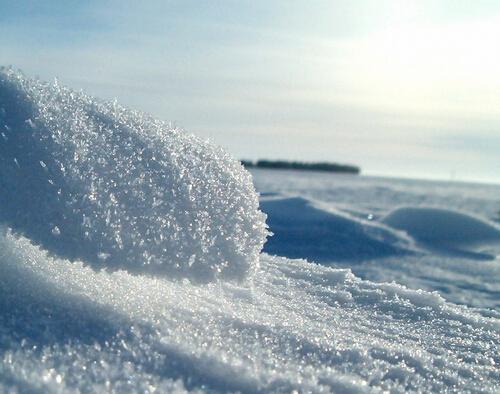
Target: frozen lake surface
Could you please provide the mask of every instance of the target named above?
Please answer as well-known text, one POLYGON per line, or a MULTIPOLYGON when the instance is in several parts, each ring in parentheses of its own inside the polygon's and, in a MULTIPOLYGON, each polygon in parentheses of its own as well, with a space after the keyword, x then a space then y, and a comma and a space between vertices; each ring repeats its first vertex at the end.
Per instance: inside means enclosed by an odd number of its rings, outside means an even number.
POLYGON ((498 222, 499 187, 490 186, 403 181, 309 173, 253 171, 254 179, 273 236, 262 249, 267 231, 250 174, 221 149, 144 114, 60 86, 32 80, 13 70, 0 71, 0 392, 85 392, 235 392, 250 393, 285 392, 351 393, 456 391, 498 393, 500 353, 498 222))

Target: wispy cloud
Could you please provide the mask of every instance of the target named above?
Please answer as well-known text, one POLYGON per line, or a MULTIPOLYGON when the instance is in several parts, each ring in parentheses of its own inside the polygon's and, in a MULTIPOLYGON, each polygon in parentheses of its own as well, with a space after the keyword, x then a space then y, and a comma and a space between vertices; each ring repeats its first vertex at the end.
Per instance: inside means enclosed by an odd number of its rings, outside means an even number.
POLYGON ((457 160, 456 147, 442 143, 444 136, 461 134, 478 143, 464 145, 462 149, 470 149, 478 177, 484 169, 498 168, 498 159, 486 153, 492 136, 499 133, 500 113, 497 93, 500 89, 500 61, 495 40, 500 35, 499 2, 477 1, 474 5, 445 1, 408 1, 403 8, 400 1, 375 1, 355 2, 344 0, 307 3, 291 1, 200 2, 194 1, 147 1, 32 2, 5 7, 0 18, 0 62, 20 67, 30 74, 46 79, 57 77, 67 84, 105 98, 116 97, 127 105, 140 108, 168 120, 172 120, 201 135, 210 137, 239 156, 252 157, 264 156, 352 161, 375 173, 397 172, 404 176, 443 168, 442 175, 446 176, 457 160), (443 164, 429 166, 433 160, 443 164))

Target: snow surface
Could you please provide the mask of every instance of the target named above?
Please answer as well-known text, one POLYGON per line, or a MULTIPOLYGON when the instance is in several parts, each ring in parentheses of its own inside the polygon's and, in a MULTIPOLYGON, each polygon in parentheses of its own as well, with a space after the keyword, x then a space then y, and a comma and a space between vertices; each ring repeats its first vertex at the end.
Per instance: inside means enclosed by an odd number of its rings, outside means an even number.
POLYGON ((139 112, 129 110, 113 102, 104 102, 60 86, 57 82, 50 84, 30 79, 11 69, 1 69, 0 74, 0 220, 53 253, 74 260, 80 259, 98 268, 121 269, 138 272, 160 273, 172 277, 184 277, 200 281, 209 281, 219 277, 241 280, 254 273, 266 234, 264 216, 258 209, 258 198, 249 175, 240 164, 221 149, 139 112))
POLYGON ((356 220, 349 215, 311 200, 300 197, 268 197, 264 196, 261 200, 261 208, 268 213, 268 224, 274 234, 265 245, 265 251, 270 254, 283 255, 293 258, 302 258, 317 262, 328 262, 333 260, 356 261, 387 256, 411 253, 413 245, 411 240, 387 227, 362 219, 356 220))
POLYGON ((299 257, 333 267, 349 268, 363 278, 383 282, 395 281, 413 288, 437 291, 445 298, 453 302, 479 308, 478 312, 486 316, 500 317, 500 242, 498 238, 500 201, 500 186, 404 180, 287 171, 266 171, 252 170, 257 188, 262 192, 261 207, 268 215, 268 222, 274 235, 264 247, 264 251, 290 257, 299 257))
POLYGON ((392 227, 403 230, 416 239, 423 242, 435 244, 441 244, 445 245, 485 243, 489 241, 500 241, 500 229, 484 220, 456 211, 441 208, 419 207, 402 207, 391 212, 382 219, 382 222, 392 227))
POLYGON ((15 388, 21 391, 63 391, 168 392, 173 391, 308 392, 440 391, 445 390, 494 392, 498 389, 500 328, 498 320, 485 318, 470 310, 447 303, 438 294, 411 290, 394 283, 377 284, 357 278, 348 270, 333 269, 300 261, 262 255, 260 269, 250 287, 224 282, 202 285, 119 272, 96 272, 82 265, 51 257, 24 238, 5 231, 0 238, 0 306, 0 344, 1 356, 0 379, 4 389, 15 388))
MULTIPOLYGON (((32 81, 13 71, 4 71, 0 79, 0 115, 3 129, 0 157, 0 392, 257 392, 335 392, 344 393, 457 391, 462 392, 498 392, 500 379, 500 323, 494 309, 479 309, 451 304, 438 292, 413 290, 396 283, 378 283, 355 276, 352 271, 258 252, 266 232, 250 176, 222 151, 146 116, 60 87, 32 81), (215 236, 218 241, 205 246, 202 235, 215 236), (202 215, 207 227, 191 227, 202 215), (192 266, 184 264, 187 255, 196 255, 192 266), (149 269, 157 257, 162 264, 149 269), (177 227, 165 225, 168 217, 177 227)), ((307 174, 308 192, 292 197, 286 194, 295 187, 272 172, 257 172, 257 187, 272 186, 261 204, 268 211, 280 251, 309 247, 308 254, 316 250, 289 237, 299 229, 325 248, 325 265, 344 264, 367 275, 399 275, 403 282, 433 284, 404 264, 423 266, 428 272, 430 258, 457 261, 456 257, 441 258, 416 246, 410 236, 379 221, 388 211, 385 206, 369 213, 358 199, 373 192, 363 181, 344 178, 343 188, 352 195, 334 206, 321 198, 327 178, 307 174), (334 243, 333 253, 322 236, 334 243)), ((481 261, 483 285, 494 279, 496 260, 481 261)), ((481 303, 489 302, 480 287, 481 303)), ((441 273, 452 272, 445 262, 441 273)))

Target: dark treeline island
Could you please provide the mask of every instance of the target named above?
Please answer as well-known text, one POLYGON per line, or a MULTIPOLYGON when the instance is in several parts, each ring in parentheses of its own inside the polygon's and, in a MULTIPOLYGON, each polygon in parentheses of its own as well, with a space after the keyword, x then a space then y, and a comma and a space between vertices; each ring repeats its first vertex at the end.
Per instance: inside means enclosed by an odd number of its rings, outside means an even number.
POLYGON ((241 160, 241 163, 247 168, 255 168, 278 169, 285 169, 302 170, 317 171, 341 173, 358 174, 360 173, 360 168, 356 166, 324 162, 316 162, 310 163, 294 161, 289 161, 279 160, 275 161, 269 160, 259 160, 255 162, 248 160, 241 160))

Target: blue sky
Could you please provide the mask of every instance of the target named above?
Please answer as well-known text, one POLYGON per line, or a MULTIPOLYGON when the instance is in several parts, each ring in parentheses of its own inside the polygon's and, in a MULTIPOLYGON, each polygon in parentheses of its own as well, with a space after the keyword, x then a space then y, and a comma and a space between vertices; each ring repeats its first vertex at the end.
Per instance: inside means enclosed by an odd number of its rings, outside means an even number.
POLYGON ((478 180, 500 182, 500 22, 500 1, 425 0, 321 1, 67 1, 0 1, 0 64, 14 66, 44 79, 58 78, 65 84, 103 98, 116 98, 123 104, 144 110, 222 145, 239 158, 279 158, 303 160, 326 160, 359 164, 365 173, 385 175, 449 179, 452 174, 457 180, 478 180))

